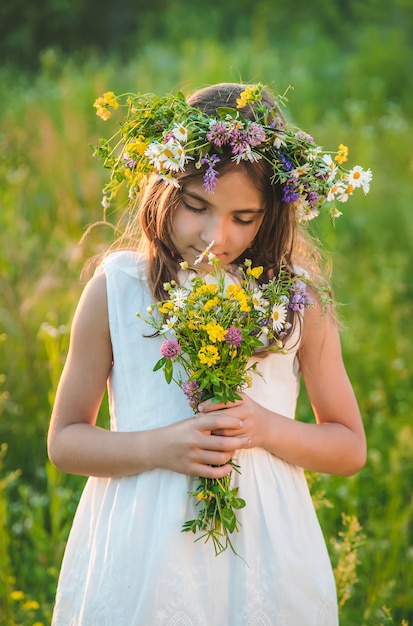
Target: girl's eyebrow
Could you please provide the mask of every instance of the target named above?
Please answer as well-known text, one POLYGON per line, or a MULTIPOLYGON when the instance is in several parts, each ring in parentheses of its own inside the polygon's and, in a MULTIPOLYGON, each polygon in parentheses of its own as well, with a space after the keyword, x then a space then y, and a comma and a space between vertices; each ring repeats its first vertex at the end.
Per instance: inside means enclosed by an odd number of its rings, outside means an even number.
MULTIPOLYGON (((182 192, 183 194, 201 202, 209 207, 213 206, 212 203, 208 201, 205 197, 198 194, 194 191, 186 190, 188 189, 183 188, 182 192)), ((246 208, 244 209, 236 209, 233 213, 242 213, 240 214, 248 213, 261 214, 265 212, 265 208, 246 208)))

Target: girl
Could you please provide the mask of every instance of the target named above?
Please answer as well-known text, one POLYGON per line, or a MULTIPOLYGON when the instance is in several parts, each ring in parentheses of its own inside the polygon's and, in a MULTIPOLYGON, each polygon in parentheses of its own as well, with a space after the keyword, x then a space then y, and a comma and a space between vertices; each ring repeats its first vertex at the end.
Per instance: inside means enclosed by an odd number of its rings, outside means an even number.
MULTIPOLYGON (((61 471, 89 476, 73 524, 62 565, 53 620, 54 626, 237 626, 268 625, 333 626, 338 623, 337 599, 331 565, 305 480, 304 469, 347 476, 355 473, 365 464, 365 437, 357 403, 343 364, 338 331, 332 310, 326 314, 314 291, 314 307, 290 313, 295 319, 285 340, 285 353, 257 354, 258 373, 240 401, 226 405, 203 401, 195 418, 179 385, 167 385, 160 372, 153 372, 162 337, 149 335, 147 323, 135 315, 165 296, 164 284, 173 280, 182 285, 188 277, 182 261, 202 271, 209 269, 204 249, 212 251, 222 267, 232 271, 246 258, 265 269, 260 282, 271 280, 284 264, 292 274, 305 271, 319 281, 316 251, 304 234, 300 222, 314 217, 325 200, 346 199, 358 185, 367 190, 371 175, 357 166, 345 175, 337 169, 347 156, 343 145, 334 161, 321 152, 311 137, 287 125, 281 116, 277 99, 261 85, 220 84, 196 92, 187 103, 180 97, 143 96, 129 99, 123 153, 115 159, 106 146, 102 153, 113 172, 110 191, 124 179, 131 197, 131 216, 117 249, 108 254, 86 287, 75 315, 68 357, 57 392, 48 439, 50 459, 61 471), (194 503, 188 495, 195 476, 219 479, 230 473, 232 457, 242 469, 232 477, 247 505, 239 511, 240 531, 231 537, 237 556, 228 549, 216 557, 209 543, 195 542, 192 533, 181 533, 183 521, 194 517, 194 503), (311 424, 293 421, 301 374, 317 421, 311 424), (111 431, 94 425, 107 383, 109 391, 111 431)), ((110 91, 94 104, 105 120, 120 102, 110 91)))

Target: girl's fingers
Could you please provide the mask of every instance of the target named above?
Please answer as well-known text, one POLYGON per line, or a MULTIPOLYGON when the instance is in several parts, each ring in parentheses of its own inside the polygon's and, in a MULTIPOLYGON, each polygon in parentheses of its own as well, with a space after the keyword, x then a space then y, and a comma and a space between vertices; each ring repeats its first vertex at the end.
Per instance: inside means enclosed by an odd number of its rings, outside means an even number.
POLYGON ((237 400, 234 402, 230 402, 226 404, 220 403, 215 403, 210 400, 203 401, 198 407, 198 411, 201 413, 205 413, 219 410, 231 408, 240 405, 244 400, 237 400))
POLYGON ((193 423, 198 430, 204 431, 233 430, 240 430, 244 424, 240 419, 227 414, 221 414, 218 410, 214 413, 207 413, 195 416, 193 423))

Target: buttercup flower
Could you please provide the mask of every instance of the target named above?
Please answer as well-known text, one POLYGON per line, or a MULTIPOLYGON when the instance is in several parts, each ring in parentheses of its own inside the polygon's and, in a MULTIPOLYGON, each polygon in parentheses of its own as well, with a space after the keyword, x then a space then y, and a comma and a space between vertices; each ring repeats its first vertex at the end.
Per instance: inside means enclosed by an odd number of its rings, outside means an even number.
POLYGON ((339 147, 337 154, 334 159, 337 163, 341 164, 347 161, 348 157, 348 153, 349 151, 348 147, 343 144, 340 144, 339 147))
POLYGON ((211 321, 206 324, 203 328, 208 334, 209 340, 214 343, 222 341, 226 338, 226 332, 224 328, 220 324, 215 321, 211 321))
POLYGON ((205 364, 210 367, 217 363, 220 359, 217 347, 212 345, 208 345, 201 348, 198 353, 198 357, 201 364, 205 364))

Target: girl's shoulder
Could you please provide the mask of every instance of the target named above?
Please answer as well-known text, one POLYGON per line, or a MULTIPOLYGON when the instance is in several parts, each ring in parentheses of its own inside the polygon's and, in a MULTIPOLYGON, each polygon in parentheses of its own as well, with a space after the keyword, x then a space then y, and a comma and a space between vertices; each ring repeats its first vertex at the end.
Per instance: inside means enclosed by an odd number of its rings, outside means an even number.
POLYGON ((119 251, 111 252, 101 262, 96 271, 97 274, 103 272, 107 274, 120 272, 141 280, 147 280, 147 263, 145 255, 141 253, 129 250, 121 250, 119 251))

